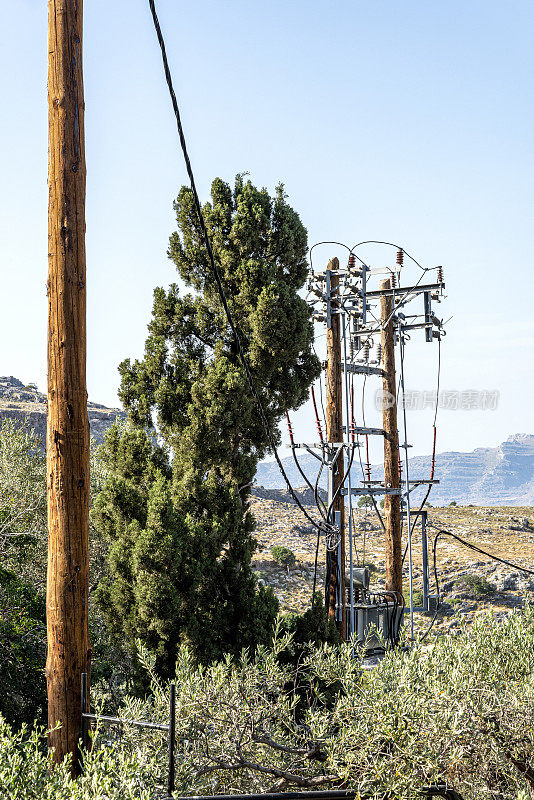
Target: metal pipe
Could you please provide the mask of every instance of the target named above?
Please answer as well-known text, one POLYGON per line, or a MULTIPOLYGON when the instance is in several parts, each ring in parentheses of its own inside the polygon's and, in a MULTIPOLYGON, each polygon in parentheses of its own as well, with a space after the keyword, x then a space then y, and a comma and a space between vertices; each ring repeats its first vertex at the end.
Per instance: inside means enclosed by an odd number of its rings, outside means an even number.
POLYGON ((175 730, 176 722, 175 718, 176 714, 176 688, 174 683, 170 683, 170 689, 169 712, 169 724, 168 757, 169 761, 168 776, 168 793, 171 797, 174 790, 175 780, 175 757, 174 753, 175 747, 175 730))
MULTIPOLYGON (((409 574, 410 610, 410 627, 412 641, 414 636, 413 578, 412 541, 411 516, 411 508, 410 493, 408 490, 405 495, 408 538, 409 574)), ((401 359, 401 383, 403 402, 404 451, 405 461, 405 476, 406 486, 409 487, 409 474, 406 409, 405 392, 404 359, 404 345, 403 328, 402 323, 399 323, 399 340, 401 359)))
MULTIPOLYGON (((82 746, 87 748, 88 729, 88 725, 86 716, 87 712, 87 682, 88 676, 86 672, 82 672, 81 677, 81 732, 82 746)), ((83 771, 83 764, 80 758, 80 767, 82 773, 83 771)))
POLYGON ((423 605, 425 613, 429 611, 429 585, 428 562, 427 522, 427 511, 423 510, 421 513, 422 535, 422 550, 423 572, 423 605))
POLYGON ((355 790, 325 790, 323 791, 283 792, 263 794, 240 794, 195 796, 184 798, 177 798, 177 800, 336 800, 340 799, 353 800, 359 795, 355 790))
POLYGON ((354 590, 353 567, 353 521, 352 498, 351 473, 351 463, 354 450, 350 451, 351 437, 350 425, 349 402, 349 395, 347 361, 347 318, 345 313, 343 316, 343 353, 344 375, 345 389, 346 427, 345 425, 347 440, 348 460, 348 472, 347 476, 348 490, 349 525, 348 524, 349 540, 349 568, 350 572, 349 583, 350 611, 350 618, 349 631, 351 638, 354 632, 354 590))
POLYGON ((104 722, 110 724, 125 725, 123 724, 131 725, 135 727, 158 730, 167 732, 169 729, 169 725, 165 725, 140 721, 109 716, 86 713, 82 715, 84 719, 88 720, 104 722))

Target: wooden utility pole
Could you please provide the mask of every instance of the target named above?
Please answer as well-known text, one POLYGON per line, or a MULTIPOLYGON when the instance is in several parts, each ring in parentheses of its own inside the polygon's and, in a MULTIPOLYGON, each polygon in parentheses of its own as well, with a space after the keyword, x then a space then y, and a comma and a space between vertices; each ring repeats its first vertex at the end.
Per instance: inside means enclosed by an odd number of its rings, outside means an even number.
MULTIPOLYGON (((383 359, 383 427, 385 432, 384 441, 384 472, 385 488, 400 489, 399 456, 399 443, 397 421, 397 408, 395 362, 395 329, 392 317, 393 309, 393 298, 390 294, 381 296, 381 322, 383 327, 381 336, 383 359)), ((402 599, 402 553, 401 530, 400 494, 385 495, 384 509, 386 537, 386 590, 394 592, 402 599)), ((388 279, 381 282, 380 290, 389 290, 392 282, 388 279)))
POLYGON ((72 773, 78 773, 78 741, 81 735, 81 673, 89 672, 90 662, 87 616, 88 588, 89 472, 89 432, 86 383, 86 302, 85 205, 86 173, 84 139, 84 106, 82 56, 83 0, 48 0, 49 194, 48 367, 47 474, 48 516, 47 631, 48 646, 46 667, 49 727, 62 726, 49 734, 49 746, 53 748, 56 763, 72 753, 72 773))
MULTIPOLYGON (((339 269, 339 262, 336 257, 329 261, 327 268, 330 272, 330 300, 332 313, 327 326, 327 393, 326 424, 327 442, 331 444, 343 442, 341 337, 340 332, 341 318, 337 311, 338 305, 339 277, 336 273, 339 269)), ((340 513, 340 546, 338 552, 327 553, 327 587, 328 615, 330 620, 335 621, 336 617, 338 573, 340 577, 341 613, 340 630, 342 637, 346 638, 345 566, 344 497, 340 494, 333 506, 332 520, 336 511, 340 513)), ((344 458, 343 449, 339 449, 334 465, 329 480, 329 503, 344 479, 344 458)))

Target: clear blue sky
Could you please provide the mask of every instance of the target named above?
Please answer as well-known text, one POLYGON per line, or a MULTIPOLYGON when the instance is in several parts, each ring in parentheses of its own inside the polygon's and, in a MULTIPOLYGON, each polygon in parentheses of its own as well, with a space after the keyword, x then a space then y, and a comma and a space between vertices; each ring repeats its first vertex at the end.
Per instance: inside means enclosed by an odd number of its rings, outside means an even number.
MULTIPOLYGON (((532 432, 533 258, 534 5, 528 0, 364 1, 272 0, 182 3, 175 0, 158 1, 198 185, 204 199, 216 174, 230 181, 237 172, 248 170, 254 182, 272 189, 280 179, 309 231, 310 243, 330 238, 351 243, 370 237, 398 241, 427 265, 444 264, 449 298, 440 311, 453 316, 443 348, 442 386, 446 389, 499 389, 499 410, 441 413, 438 450, 494 445, 516 431, 532 432)), ((172 200, 186 178, 147 2, 85 0, 85 72, 88 184, 87 211, 88 294, 88 379, 91 399, 116 405, 119 361, 142 354, 154 287, 176 279, 165 250, 173 225, 172 200)), ((3 4, 0 13, 0 74, 3 120, 0 130, 0 153, 3 187, 0 216, 1 302, 0 327, 0 374, 12 374, 45 388, 47 235, 46 0, 19 0, 3 4)), ((434 388, 435 352, 414 344, 406 382, 413 388, 434 388)), ((412 413, 414 453, 430 451, 429 413, 412 413)), ((296 424, 300 437, 314 438, 305 413, 296 424)))

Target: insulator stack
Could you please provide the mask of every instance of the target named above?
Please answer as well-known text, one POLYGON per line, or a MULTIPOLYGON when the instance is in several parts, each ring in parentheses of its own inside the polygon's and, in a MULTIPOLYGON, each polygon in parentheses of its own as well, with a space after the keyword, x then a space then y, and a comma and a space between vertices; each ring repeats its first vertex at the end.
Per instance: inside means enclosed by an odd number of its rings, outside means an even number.
POLYGON ((396 287, 396 275, 393 271, 391 274, 391 286, 394 290, 396 287))
POLYGON ((363 357, 365 361, 369 361, 370 349, 370 344, 368 341, 364 344, 363 349, 363 357))
POLYGON ((443 283, 443 268, 440 266, 439 265, 437 272, 437 277, 438 283, 443 283))
POLYGON ((377 357, 376 355, 377 364, 379 364, 380 365, 382 361, 382 347, 381 343, 378 343, 377 348, 377 357))
POLYGON ((402 266, 404 261, 404 252, 402 249, 398 249, 396 257, 396 263, 400 266, 402 266))
POLYGON ((315 395, 314 388, 315 387, 311 386, 311 395, 315 414, 316 424, 321 444, 325 443, 324 442, 323 437, 323 433, 318 412, 316 400, 315 395))
POLYGON ((367 481, 370 482, 371 480, 371 468, 369 454, 369 446, 368 437, 366 434, 365 438, 366 452, 366 465, 365 472, 366 470, 367 481))
POLYGON ((294 445, 294 440, 292 427, 290 419, 289 414, 286 409, 286 418, 288 429, 289 436, 291 445, 294 445))
POLYGON ((352 254, 350 256, 349 254, 348 267, 349 271, 355 268, 356 264, 355 260, 355 256, 352 254))

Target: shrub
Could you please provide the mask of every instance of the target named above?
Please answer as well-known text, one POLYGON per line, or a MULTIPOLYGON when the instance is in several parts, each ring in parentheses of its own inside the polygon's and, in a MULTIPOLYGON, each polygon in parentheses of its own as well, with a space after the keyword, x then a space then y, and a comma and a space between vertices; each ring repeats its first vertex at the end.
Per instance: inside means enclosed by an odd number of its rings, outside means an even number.
POLYGON ((488 582, 488 580, 483 576, 468 574, 466 575, 460 576, 456 582, 456 586, 464 589, 469 593, 477 597, 495 593, 495 586, 488 582))
MULTIPOLYGON (((486 619, 477 619, 470 629, 463 625, 459 638, 442 637, 404 652, 390 651, 376 669, 362 672, 359 652, 354 658, 351 645, 314 647, 295 668, 282 665, 283 653, 292 647, 291 635, 283 634, 279 625, 272 649, 260 648, 254 657, 245 653, 237 665, 228 660, 198 670, 185 648, 180 651, 176 672, 180 749, 177 790, 195 794, 226 792, 264 792, 275 785, 284 789, 342 785, 359 791, 362 797, 416 800, 425 784, 449 783, 467 800, 484 800, 499 793, 501 800, 516 800, 526 788, 521 769, 534 761, 534 609, 528 608, 522 613, 513 613, 499 626, 488 626, 486 619), (305 669, 310 690, 306 698, 293 690, 305 669), (335 693, 322 690, 334 686, 335 693)), ((126 698, 120 715, 164 719, 167 713, 168 689, 155 681, 150 702, 126 698)))
POLYGON ((45 721, 46 698, 46 688, 44 670, 46 651, 45 601, 44 596, 25 584, 13 573, 0 567, 0 712, 11 724, 18 726, 24 722, 32 724, 36 718, 41 722, 45 721))
MULTIPOLYGON (((199 669, 185 646, 180 649, 176 669, 177 707, 177 794, 245 793, 340 786, 358 791, 361 798, 415 800, 428 784, 448 784, 466 800, 526 800, 534 787, 530 774, 534 760, 534 608, 528 607, 522 612, 513 612, 498 626, 479 616, 470 628, 462 625, 459 637, 440 637, 403 651, 390 651, 374 670, 361 670, 361 654, 349 645, 314 647, 296 667, 282 664, 284 652, 292 647, 291 634, 283 634, 279 623, 272 648, 260 647, 253 656, 245 651, 237 663, 229 659, 199 669), (311 689, 307 697, 297 696, 293 688, 302 670, 306 669, 311 689), (335 693, 322 692, 322 686, 336 687, 335 693)), ((125 727, 123 732, 99 729, 91 752, 85 756, 85 775, 75 784, 63 766, 49 773, 41 732, 15 734, 0 720, 0 798, 97 800, 126 798, 148 800, 161 795, 166 761, 165 734, 125 727)), ((151 676, 151 693, 145 700, 125 696, 117 711, 122 718, 140 718, 162 723, 168 716, 168 686, 157 681, 154 657, 141 648, 140 659, 151 676)), ((99 709, 106 697, 95 689, 92 704, 99 709)))
POLYGON ((316 592, 313 598, 312 606, 302 614, 289 614, 282 616, 279 629, 280 634, 291 636, 291 642, 282 655, 282 663, 297 663, 302 657, 303 653, 314 647, 320 647, 325 644, 333 645, 341 643, 341 638, 336 625, 328 619, 323 598, 320 592, 316 592), (298 656, 294 659, 288 656, 291 652, 298 656))
POLYGON ((124 748, 118 749, 98 737, 93 751, 84 755, 85 774, 77 780, 71 778, 68 759, 52 770, 50 759, 46 751, 46 729, 36 728, 29 732, 25 726, 15 734, 0 714, 0 799, 6 800, 153 800, 156 794, 154 789, 159 783, 161 797, 163 788, 164 771, 151 752, 143 753, 139 750, 133 753, 124 748))
POLYGON ((276 546, 271 547, 271 555, 274 561, 281 566, 286 567, 289 569, 295 566, 296 562, 296 558, 294 552, 285 546, 276 545, 276 546))
MULTIPOLYGON (((422 590, 418 589, 413 589, 413 603, 414 607, 423 605, 423 594, 422 590)), ((404 599, 406 607, 409 608, 410 602, 410 597, 409 588, 405 588, 403 592, 404 599)))

